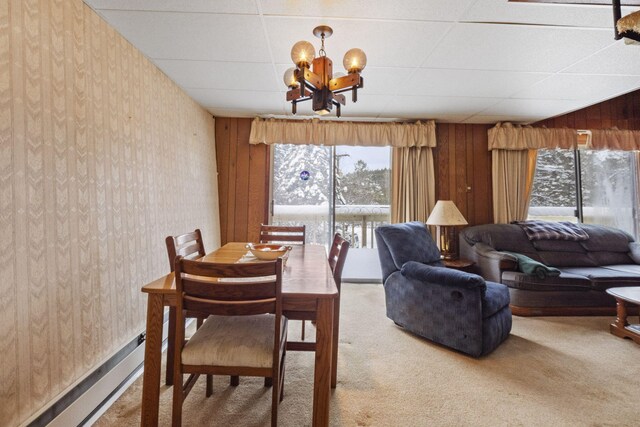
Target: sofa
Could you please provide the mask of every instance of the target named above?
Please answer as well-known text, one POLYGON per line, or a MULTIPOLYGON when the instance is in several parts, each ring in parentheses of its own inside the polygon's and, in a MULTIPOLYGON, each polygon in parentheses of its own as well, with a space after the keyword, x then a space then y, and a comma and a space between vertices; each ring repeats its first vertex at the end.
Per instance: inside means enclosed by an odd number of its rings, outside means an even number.
POLYGON ((438 249, 424 223, 420 222, 378 226, 375 231, 383 278, 387 317, 406 330, 442 345, 476 357, 486 355, 495 349, 509 336, 512 320, 509 304, 509 293, 505 285, 485 281, 481 276, 444 267, 438 249))
POLYGON ((586 234, 586 238, 567 240, 548 238, 531 239, 522 224, 489 224, 469 227, 460 232, 460 256, 474 262, 473 271, 486 279, 504 284, 509 288, 512 313, 523 316, 548 315, 610 315, 615 313, 615 299, 605 292, 609 287, 640 286, 640 246, 628 233, 607 226, 584 224, 572 225, 580 232, 586 234), (521 255, 549 267, 557 269, 557 274, 532 274, 523 273, 517 255, 521 255))

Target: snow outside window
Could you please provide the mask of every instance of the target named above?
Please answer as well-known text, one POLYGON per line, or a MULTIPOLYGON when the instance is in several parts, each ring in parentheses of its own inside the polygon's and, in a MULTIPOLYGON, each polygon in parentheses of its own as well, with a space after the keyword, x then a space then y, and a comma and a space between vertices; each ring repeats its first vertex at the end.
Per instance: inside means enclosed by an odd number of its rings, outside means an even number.
POLYGON ((539 150, 528 219, 541 219, 555 221, 568 221, 607 225, 624 230, 637 238, 636 211, 638 207, 636 153, 628 151, 597 150, 557 150, 539 150))

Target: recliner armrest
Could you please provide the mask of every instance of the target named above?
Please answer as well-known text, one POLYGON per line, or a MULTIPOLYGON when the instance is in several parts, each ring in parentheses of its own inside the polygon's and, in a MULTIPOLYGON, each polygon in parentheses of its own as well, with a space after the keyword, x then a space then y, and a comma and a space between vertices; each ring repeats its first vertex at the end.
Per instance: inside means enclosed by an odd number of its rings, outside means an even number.
POLYGON ((443 267, 435 267, 413 261, 408 261, 402 267, 401 274, 407 278, 419 281, 470 289, 477 288, 486 289, 485 281, 481 276, 474 274, 443 267))

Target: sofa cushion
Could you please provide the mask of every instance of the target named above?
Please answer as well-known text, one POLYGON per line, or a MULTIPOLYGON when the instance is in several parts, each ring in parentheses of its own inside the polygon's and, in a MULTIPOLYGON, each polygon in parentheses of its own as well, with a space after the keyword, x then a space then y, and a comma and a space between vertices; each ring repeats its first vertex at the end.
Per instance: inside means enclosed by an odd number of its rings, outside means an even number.
POLYGON ((561 273, 560 276, 547 279, 541 279, 535 276, 526 275, 520 272, 514 271, 504 271, 502 274, 502 283, 506 285, 510 288, 535 291, 588 291, 592 289, 591 282, 586 276, 567 272, 565 268, 560 268, 561 273))
POLYGON ((480 242, 492 247, 497 251, 507 251, 520 253, 539 261, 536 250, 526 236, 523 230, 518 225, 512 224, 485 224, 464 229, 460 235, 472 246, 480 242))
POLYGON ((599 252, 589 252, 589 257, 594 260, 595 264, 600 266, 604 266, 620 264, 635 264, 631 258, 628 253, 618 252, 599 252))
POLYGON ((565 252, 582 253, 587 253, 586 249, 577 241, 561 240, 537 240, 532 242, 532 245, 539 251, 565 252))
POLYGON ((618 286, 627 286, 640 285, 640 274, 632 271, 626 271, 619 268, 617 269, 613 269, 606 267, 574 267, 564 269, 562 270, 574 274, 581 275, 588 278, 592 289, 600 290, 603 291, 611 287, 618 286))
POLYGON ((487 318, 498 312, 500 310, 509 305, 510 299, 508 288, 504 285, 488 281, 486 282, 486 289, 482 299, 482 314, 483 318, 487 318))
POLYGON ((581 226, 589 235, 589 239, 579 243, 588 251, 593 252, 599 251, 604 252, 618 252, 627 253, 630 249, 628 244, 634 240, 630 235, 623 231, 615 228, 598 225, 586 224, 581 224, 581 226))
POLYGON ((436 245, 427 229, 425 224, 421 222, 416 221, 405 223, 379 226, 376 230, 376 235, 383 240, 397 269, 400 270, 406 262, 411 261, 438 266, 442 265, 440 253, 436 245))
POLYGON ((538 252, 540 258, 544 264, 560 268, 561 267, 591 266, 598 266, 599 264, 592 258, 590 253, 571 253, 565 252, 543 251, 538 252))

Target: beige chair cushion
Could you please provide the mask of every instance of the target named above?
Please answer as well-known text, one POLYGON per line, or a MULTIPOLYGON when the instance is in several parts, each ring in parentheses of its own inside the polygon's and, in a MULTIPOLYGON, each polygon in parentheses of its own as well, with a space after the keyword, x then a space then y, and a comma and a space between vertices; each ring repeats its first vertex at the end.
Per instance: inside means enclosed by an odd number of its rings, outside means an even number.
MULTIPOLYGON (((240 366, 246 367, 267 368, 272 366, 275 314, 262 314, 264 315, 240 316, 209 316, 202 326, 198 329, 184 347, 182 351, 182 364, 187 365, 240 366)), ((281 329, 283 338, 287 328, 287 319, 282 315, 281 329)))

